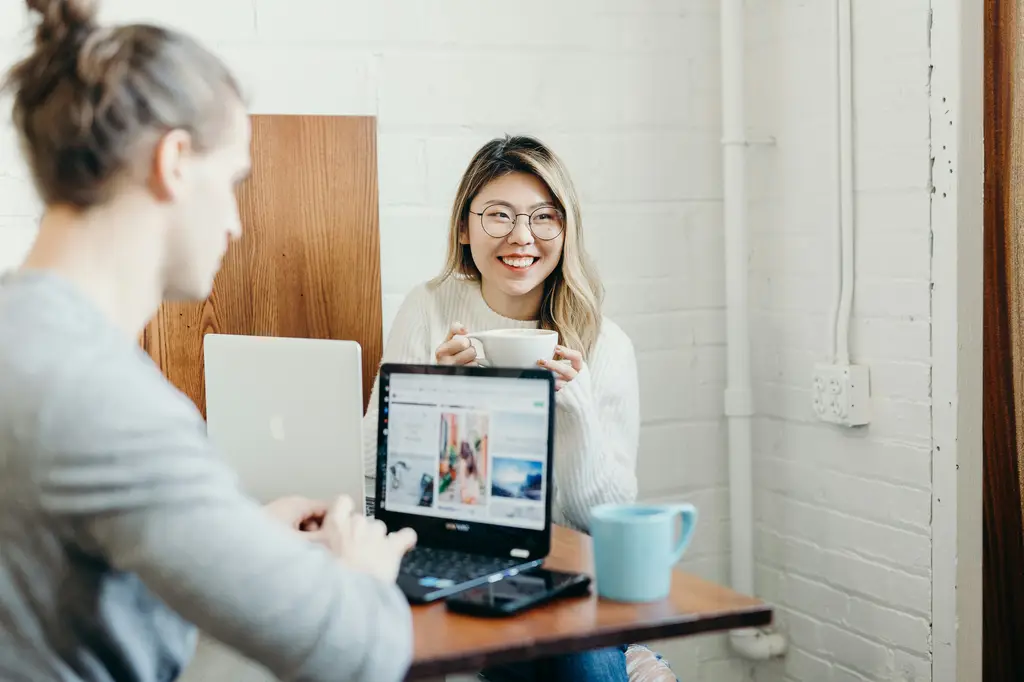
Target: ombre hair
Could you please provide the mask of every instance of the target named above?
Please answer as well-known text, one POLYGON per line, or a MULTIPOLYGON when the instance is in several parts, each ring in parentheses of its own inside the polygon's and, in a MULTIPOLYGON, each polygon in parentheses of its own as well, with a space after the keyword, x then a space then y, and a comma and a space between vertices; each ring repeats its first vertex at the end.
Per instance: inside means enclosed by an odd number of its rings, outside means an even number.
POLYGON ((557 331, 562 345, 581 352, 585 357, 591 353, 599 335, 602 319, 603 287, 592 263, 584 248, 581 212, 578 197, 564 164, 552 151, 537 139, 525 136, 506 136, 489 141, 474 155, 462 177, 452 208, 446 262, 441 274, 432 281, 436 285, 451 277, 479 281, 481 276, 472 256, 469 244, 462 244, 460 238, 468 228, 468 219, 471 202, 488 183, 511 173, 523 173, 535 176, 545 183, 565 217, 563 248, 559 263, 545 281, 539 321, 540 327, 557 331))

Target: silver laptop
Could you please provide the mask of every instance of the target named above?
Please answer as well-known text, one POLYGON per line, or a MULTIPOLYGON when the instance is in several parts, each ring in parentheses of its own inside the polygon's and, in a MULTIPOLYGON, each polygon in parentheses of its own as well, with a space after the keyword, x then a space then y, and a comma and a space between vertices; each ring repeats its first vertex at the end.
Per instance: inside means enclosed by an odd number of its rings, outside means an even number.
POLYGON ((362 424, 363 409, 361 351, 358 342, 350 341, 212 334, 204 336, 206 398, 208 435, 238 475, 245 491, 263 504, 281 496, 298 495, 330 501, 340 494, 350 495, 357 505, 364 495, 362 424))

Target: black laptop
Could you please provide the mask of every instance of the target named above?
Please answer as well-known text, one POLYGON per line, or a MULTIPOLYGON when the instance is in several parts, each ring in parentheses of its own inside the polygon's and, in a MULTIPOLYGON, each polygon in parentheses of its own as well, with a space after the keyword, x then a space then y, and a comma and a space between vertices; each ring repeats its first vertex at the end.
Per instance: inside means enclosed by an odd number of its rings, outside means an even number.
POLYGON ((550 551, 554 415, 554 376, 549 370, 383 364, 380 375, 375 517, 384 521, 390 531, 411 526, 418 534, 417 547, 404 558, 397 583, 411 603, 431 602, 475 586, 506 577, 540 564, 550 551))

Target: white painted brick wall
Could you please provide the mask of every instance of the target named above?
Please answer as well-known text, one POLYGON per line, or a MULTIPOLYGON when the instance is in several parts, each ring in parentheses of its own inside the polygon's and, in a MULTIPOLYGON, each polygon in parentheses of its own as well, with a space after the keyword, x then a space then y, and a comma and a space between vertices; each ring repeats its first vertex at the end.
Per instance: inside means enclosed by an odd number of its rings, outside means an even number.
MULTIPOLYGON (((492 135, 528 131, 546 140, 566 159, 583 196, 589 245, 607 282, 609 312, 634 339, 639 353, 644 421, 639 472, 643 493, 650 497, 694 500, 702 509, 702 526, 688 559, 688 568, 718 581, 727 578, 728 504, 721 409, 724 361, 723 294, 717 82, 717 13, 715 0, 563 0, 555 4, 532 0, 500 5, 449 0, 427 2, 306 0, 299 4, 277 0, 181 0, 174 3, 133 0, 103 0, 103 15, 110 20, 150 20, 180 27, 209 41, 239 73, 256 113, 372 114, 378 116, 383 298, 386 328, 407 289, 436 273, 442 259, 448 209, 461 173, 474 150, 492 135), (633 252, 623 252, 624 239, 635 244, 633 252)), ((30 240, 37 211, 8 134, 0 148, 0 267, 16 263, 30 240)), ((739 680, 747 677, 717 637, 659 645, 685 679, 739 680)), ((24 37, 6 27, 1 64, 13 60, 24 37)), ((5 2, 0 27, 23 26, 23 15, 5 2)))
POLYGON ((759 595, 779 605, 777 624, 790 636, 791 651, 786 658, 757 669, 757 682, 877 682, 906 679, 931 680, 931 532, 930 293, 931 271, 929 68, 929 0, 853 0, 856 282, 851 348, 854 361, 871 366, 873 422, 855 433, 814 422, 810 405, 809 380, 814 362, 827 360, 828 327, 834 294, 832 244, 835 237, 835 48, 832 2, 749 3, 748 102, 752 131, 776 139, 776 146, 752 148, 750 177, 753 221, 752 288, 755 387, 758 417, 755 429, 756 584, 759 595))
MULTIPOLYGON (((608 286, 607 310, 633 338, 639 354, 642 393, 641 488, 648 498, 689 499, 702 509, 702 524, 687 562, 689 569, 723 582, 728 576, 728 489, 721 405, 724 369, 718 20, 716 0, 522 0, 512 3, 305 0, 300 4, 278 0, 103 0, 108 20, 151 20, 181 27, 209 42, 237 69, 257 113, 369 114, 378 116, 383 298, 386 329, 407 289, 436 272, 442 253, 449 204, 468 157, 488 137, 508 131, 541 135, 567 160, 583 196, 589 244, 608 286)), ((685 681, 881 682, 899 673, 930 681, 930 253, 928 67, 928 0, 855 0, 857 281, 851 344, 855 359, 871 365, 874 423, 856 434, 824 427, 811 419, 809 381, 812 364, 824 358, 832 287, 831 242, 835 216, 832 3, 748 1, 748 104, 752 135, 775 137, 775 146, 751 148, 750 160, 754 328, 757 586, 760 595, 779 605, 778 622, 792 640, 787 659, 756 668, 732 658, 721 636, 659 644, 685 681)), ((38 210, 9 134, 0 134, 0 268, 17 263, 31 239, 38 210)), ((23 15, 14 1, 0 4, 0 67, 12 61, 24 44, 23 15)))

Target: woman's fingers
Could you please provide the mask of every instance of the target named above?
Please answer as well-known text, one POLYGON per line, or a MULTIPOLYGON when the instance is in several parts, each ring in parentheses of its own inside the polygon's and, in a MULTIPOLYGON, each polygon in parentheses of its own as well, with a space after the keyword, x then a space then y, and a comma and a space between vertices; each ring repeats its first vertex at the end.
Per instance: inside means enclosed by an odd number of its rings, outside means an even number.
POLYGON ((568 360, 573 368, 577 373, 582 370, 583 360, 582 354, 578 351, 567 348, 560 345, 556 347, 555 352, 556 356, 568 360))
POLYGON ((566 365, 565 363, 553 360, 540 360, 538 364, 543 367, 552 371, 556 376, 556 380, 569 381, 577 377, 578 371, 570 365, 566 365))

